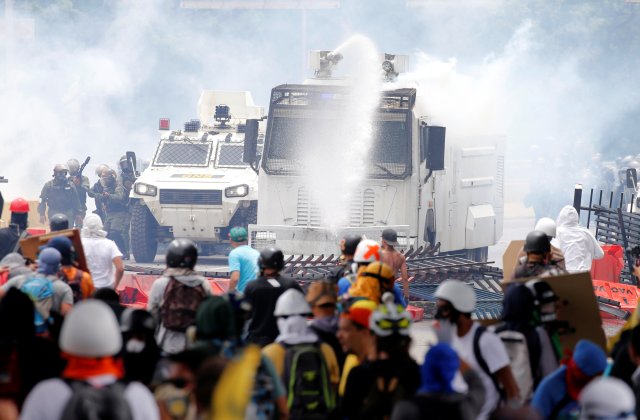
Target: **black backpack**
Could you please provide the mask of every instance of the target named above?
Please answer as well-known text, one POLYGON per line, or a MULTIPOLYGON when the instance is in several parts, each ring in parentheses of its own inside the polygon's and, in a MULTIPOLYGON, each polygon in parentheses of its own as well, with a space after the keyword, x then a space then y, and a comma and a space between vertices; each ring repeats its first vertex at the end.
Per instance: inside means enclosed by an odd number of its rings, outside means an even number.
POLYGON ((61 418, 67 420, 133 420, 133 415, 128 402, 124 396, 126 385, 120 382, 115 382, 112 384, 98 388, 91 385, 83 381, 70 381, 66 383, 71 387, 73 393, 63 411, 61 418))
POLYGON ((319 344, 300 344, 286 347, 284 384, 287 389, 287 400, 291 419, 326 419, 336 406, 335 395, 330 379, 330 373, 319 344))

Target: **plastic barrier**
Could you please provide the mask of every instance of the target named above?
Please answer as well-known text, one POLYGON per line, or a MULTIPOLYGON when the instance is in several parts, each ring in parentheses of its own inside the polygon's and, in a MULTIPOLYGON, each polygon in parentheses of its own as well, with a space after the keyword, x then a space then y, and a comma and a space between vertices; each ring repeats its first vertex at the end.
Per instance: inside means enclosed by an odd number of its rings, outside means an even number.
POLYGON ((620 302, 620 308, 628 311, 632 311, 636 308, 638 301, 638 290, 637 286, 620 283, 596 280, 592 280, 595 294, 599 296, 619 302, 620 302))
MULTIPOLYGON (((151 287, 154 281, 161 276, 155 275, 144 275, 125 273, 117 288, 120 299, 120 303, 126 306, 142 308, 146 308, 148 301, 151 287)), ((207 278, 211 287, 213 294, 218 295, 222 295, 227 291, 229 283, 229 279, 219 278, 207 278)))
POLYGON ((619 245, 604 245, 602 248, 605 254, 603 258, 599 260, 593 260, 592 264, 591 273, 592 279, 610 282, 619 282, 620 274, 624 267, 624 253, 623 248, 619 245))
POLYGON ((424 317, 424 308, 417 307, 412 305, 407 305, 406 310, 411 316, 413 321, 415 322, 422 321, 424 317))

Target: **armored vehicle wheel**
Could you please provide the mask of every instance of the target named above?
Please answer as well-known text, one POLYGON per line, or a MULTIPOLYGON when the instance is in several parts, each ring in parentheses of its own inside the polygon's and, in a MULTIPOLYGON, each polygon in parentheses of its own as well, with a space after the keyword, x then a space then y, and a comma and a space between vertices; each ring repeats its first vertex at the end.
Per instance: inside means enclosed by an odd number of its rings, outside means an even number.
POLYGON ((146 206, 141 203, 136 203, 132 209, 131 230, 131 250, 136 262, 143 263, 153 262, 155 258, 157 250, 157 230, 158 224, 146 206))

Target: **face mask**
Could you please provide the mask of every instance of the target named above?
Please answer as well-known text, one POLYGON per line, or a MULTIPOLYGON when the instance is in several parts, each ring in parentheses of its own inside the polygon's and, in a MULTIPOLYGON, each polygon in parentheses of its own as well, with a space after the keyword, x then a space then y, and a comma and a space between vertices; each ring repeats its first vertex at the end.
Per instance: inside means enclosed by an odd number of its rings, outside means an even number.
POLYGON ((140 353, 144 350, 145 346, 146 345, 144 341, 134 338, 132 338, 127 341, 126 346, 126 351, 129 353, 140 353))
POLYGON ((541 306, 540 311, 540 317, 542 322, 552 322, 556 320, 556 312, 555 303, 549 303, 541 306))
POLYGON ((435 332, 438 339, 438 343, 451 343, 453 339, 454 335, 457 331, 457 325, 453 323, 447 319, 440 319, 439 322, 439 328, 435 328, 435 332))

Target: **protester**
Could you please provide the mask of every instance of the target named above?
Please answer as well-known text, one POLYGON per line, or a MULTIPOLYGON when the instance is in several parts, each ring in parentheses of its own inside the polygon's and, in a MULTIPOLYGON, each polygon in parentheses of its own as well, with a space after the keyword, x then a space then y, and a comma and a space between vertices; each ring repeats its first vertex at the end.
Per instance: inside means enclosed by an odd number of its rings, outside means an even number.
POLYGON ((486 419, 493 410, 497 407, 500 400, 499 386, 504 389, 507 401, 520 400, 519 391, 511 370, 509 357, 501 340, 493 333, 471 320, 471 313, 475 310, 476 300, 475 293, 472 287, 457 280, 447 280, 439 285, 435 293, 437 300, 437 310, 436 317, 439 321, 438 335, 441 342, 450 343, 460 358, 466 361, 480 376, 485 388, 485 402, 478 418, 486 419))
POLYGON ((69 229, 69 220, 66 214, 62 213, 57 213, 52 216, 49 220, 49 225, 51 233, 52 232, 60 231, 69 229))
POLYGON ((390 266, 394 274, 394 281, 399 273, 402 284, 402 290, 404 299, 408 302, 410 294, 409 293, 409 284, 406 260, 405 256, 394 248, 399 245, 397 239, 397 232, 393 229, 385 229, 382 233, 381 242, 382 248, 380 261, 390 266))
POLYGON ((208 296, 212 294, 210 286, 206 279, 194 271, 198 256, 197 246, 189 239, 175 239, 168 246, 166 256, 166 268, 162 276, 153 283, 149 296, 147 310, 152 313, 159 323, 156 339, 161 349, 167 353, 174 354, 184 350, 186 346, 186 331, 189 326, 195 325, 196 310, 201 302, 208 296))
POLYGON ((597 240, 589 230, 580 226, 578 213, 574 207, 568 205, 563 208, 559 214, 557 220, 557 231, 554 243, 563 252, 567 271, 571 273, 591 270, 592 260, 603 258, 604 253, 597 240))
POLYGON ((306 299, 310 306, 313 316, 310 326, 314 333, 318 336, 321 341, 330 345, 334 352, 338 361, 339 366, 343 366, 346 355, 343 350, 337 337, 338 327, 337 300, 337 288, 336 284, 329 280, 318 280, 310 284, 307 290, 306 299))
POLYGON ((68 361, 61 378, 46 380, 38 384, 27 397, 21 415, 21 419, 54 420, 70 418, 155 419, 159 417, 158 409, 149 391, 141 384, 134 382, 126 384, 119 381, 122 377, 122 370, 114 357, 121 350, 122 340, 117 321, 111 310, 100 301, 88 300, 79 303, 71 312, 63 324, 60 339, 60 347, 68 361))
POLYGON ((351 287, 348 292, 350 297, 361 298, 365 298, 380 303, 382 295, 388 291, 392 293, 396 302, 404 307, 407 305, 400 290, 395 283, 395 276, 391 267, 386 264, 379 262, 374 262, 369 264, 365 267, 360 269, 357 276, 356 281, 351 287))
POLYGON ((353 261, 357 246, 362 239, 361 235, 346 235, 340 242, 340 246, 341 254, 339 258, 339 265, 331 269, 328 279, 337 284, 340 279, 350 274, 353 266, 354 261, 353 261))
POLYGON ((76 252, 70 239, 65 236, 58 236, 53 238, 48 242, 47 246, 57 249, 61 255, 61 267, 58 276, 64 282, 69 285, 73 293, 74 301, 75 302, 91 297, 95 290, 90 273, 82 270, 77 267, 78 262, 76 252))
POLYGON ((230 282, 229 291, 235 291, 244 292, 246 285, 257 277, 259 273, 258 264, 259 252, 248 245, 248 238, 246 229, 242 227, 235 227, 230 230, 229 236, 232 249, 228 256, 229 264, 230 282))
POLYGON ((289 415, 291 419, 304 419, 322 416, 330 416, 336 406, 335 393, 339 380, 339 367, 334 352, 328 344, 320 342, 319 338, 307 324, 307 318, 311 313, 311 308, 305 300, 304 295, 301 291, 294 289, 288 289, 278 298, 274 312, 277 322, 279 333, 274 343, 267 345, 262 351, 271 361, 287 389, 287 395, 289 415))
POLYGON ((123 379, 127 382, 139 382, 147 386, 151 384, 161 352, 155 340, 155 333, 156 325, 155 321, 150 313, 143 309, 127 308, 123 312, 120 318, 120 327, 122 334, 123 342, 122 357, 124 364, 124 368, 125 374, 123 379))
POLYGON ((634 328, 627 332, 628 338, 625 342, 629 344, 619 353, 625 353, 628 359, 629 369, 620 370, 615 376, 622 380, 633 388, 636 400, 636 405, 635 412, 636 416, 640 418, 640 326, 636 325, 634 328), (628 370, 630 373, 629 377, 619 375, 622 373, 626 374, 628 370))
POLYGON ((546 376, 552 371, 556 369, 559 362, 565 355, 560 339, 559 335, 566 328, 566 324, 557 320, 559 298, 551 287, 545 280, 534 279, 525 283, 526 287, 533 293, 535 300, 534 299, 535 313, 534 320, 543 350, 540 368, 542 376, 546 376), (553 350, 554 359, 548 358, 548 351, 543 349, 550 345, 553 350))
POLYGON ((391 420, 409 420, 427 418, 435 420, 475 420, 483 406, 485 393, 483 384, 478 374, 466 364, 461 362, 455 351, 447 343, 441 343, 432 347, 427 353, 421 369, 421 385, 416 396, 410 400, 397 402, 394 407, 391 420), (459 392, 455 390, 454 379, 459 369, 462 373, 463 378, 468 388, 468 392, 459 392))
POLYGON ((535 277, 546 277, 566 274, 566 272, 557 265, 552 262, 551 244, 549 238, 544 232, 535 230, 527 234, 523 250, 527 256, 519 258, 516 268, 512 277, 513 279, 535 277))
MULTIPOLYGON (((556 223, 552 218, 544 217, 539 219, 534 228, 534 230, 544 232, 547 236, 550 242, 555 238, 557 233, 557 228, 556 223)), ((555 265, 563 271, 567 271, 566 270, 564 255, 561 250, 552 244, 551 245, 551 264, 555 265)))
POLYGON ((418 364, 409 356, 411 316, 400 306, 394 303, 394 296, 390 293, 385 293, 382 304, 378 306, 371 316, 369 322, 369 327, 375 335, 375 343, 370 351, 370 358, 352 369, 349 373, 341 406, 343 415, 350 419, 385 419, 391 415, 394 404, 400 401, 412 398, 420 386, 421 381, 418 364))
POLYGON ((9 226, 5 228, 0 229, 0 259, 4 258, 7 254, 12 253, 20 252, 20 246, 19 241, 29 236, 27 230, 28 224, 29 204, 24 198, 16 198, 11 203, 9 208, 11 212, 9 226))
POLYGON ((274 312, 278 298, 288 289, 296 289, 302 292, 301 288, 294 280, 283 277, 280 272, 284 267, 284 254, 277 248, 270 247, 261 251, 258 263, 260 275, 256 280, 249 283, 245 290, 245 296, 251 307, 250 318, 248 328, 248 340, 263 347, 274 342, 279 333, 274 312))
POLYGON ((357 245, 350 269, 345 269, 345 274, 338 282, 338 296, 343 297, 355 283, 357 278, 358 272, 362 270, 370 263, 380 261, 380 246, 376 241, 368 239, 362 239, 357 245))
POLYGON ((206 360, 199 369, 196 376, 194 394, 195 398, 197 415, 202 419, 215 418, 213 415, 212 404, 214 396, 214 392, 223 372, 227 365, 227 360, 221 357, 214 357, 206 360))
POLYGON ((575 415, 578 410, 578 400, 580 393, 590 381, 601 374, 606 366, 606 356, 603 350, 593 342, 584 339, 577 342, 573 355, 567 364, 560 367, 540 383, 533 396, 532 406, 538 410, 545 419, 553 419, 563 416, 575 415))
POLYGON ((344 352, 348 354, 343 365, 341 379, 339 387, 339 394, 342 398, 344 394, 347 380, 351 369, 367 360, 374 346, 374 337, 369 328, 369 324, 371 315, 378 305, 375 302, 363 299, 347 302, 344 309, 339 318, 339 325, 337 335, 339 341, 344 352))
POLYGON ((106 238, 107 232, 103 230, 102 222, 99 216, 95 214, 88 214, 83 221, 83 227, 81 231, 81 241, 87 263, 95 288, 100 288, 107 287, 116 289, 124 273, 124 267, 122 261, 122 255, 115 243, 111 240, 106 238))
POLYGON ((32 272, 31 268, 26 265, 26 260, 21 254, 17 253, 9 253, 3 257, 0 261, 0 271, 6 270, 6 277, 4 277, 4 283, 10 279, 17 276, 31 273, 32 272))
POLYGON ((601 377, 593 380, 585 387, 579 395, 580 419, 601 419, 632 420, 636 420, 636 399, 629 386, 619 379, 608 377, 601 377))
POLYGON ((103 302, 112 309, 117 319, 120 320, 121 316, 125 309, 125 307, 120 303, 119 296, 116 291, 110 288, 106 287, 95 290, 93 295, 93 299, 99 300, 103 302))

